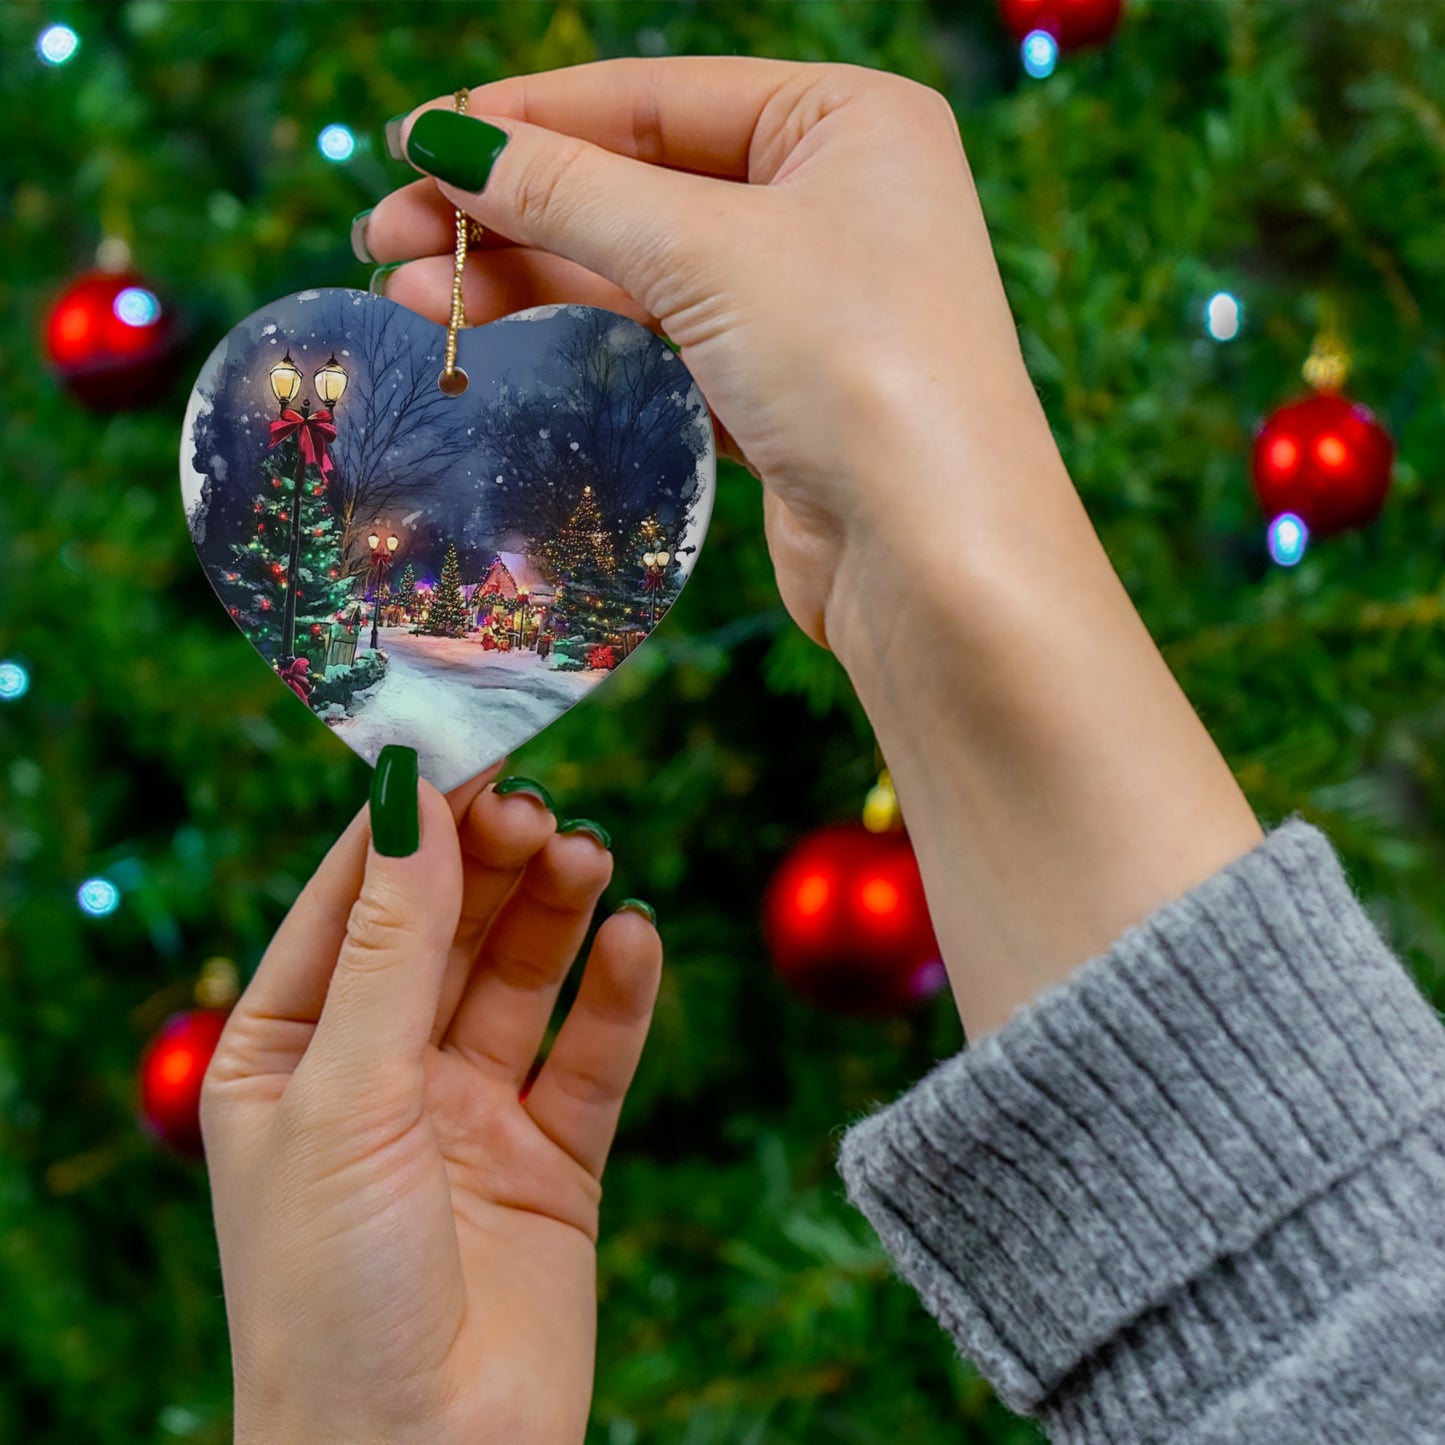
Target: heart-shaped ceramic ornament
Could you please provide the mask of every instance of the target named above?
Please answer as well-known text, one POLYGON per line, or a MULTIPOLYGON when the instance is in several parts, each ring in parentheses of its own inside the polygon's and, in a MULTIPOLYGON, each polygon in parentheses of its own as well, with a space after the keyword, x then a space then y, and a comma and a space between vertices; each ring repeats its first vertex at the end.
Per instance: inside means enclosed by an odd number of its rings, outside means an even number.
POLYGON ((181 490, 190 532, 205 571, 228 613, 285 684, 368 762, 388 743, 416 747, 422 775, 444 791, 462 783, 532 736, 589 692, 643 643, 684 586, 704 539, 715 491, 715 445, 707 405, 683 363, 665 342, 628 318, 583 305, 534 308, 458 334, 457 364, 467 381, 459 395, 441 390, 446 329, 382 297, 350 289, 323 289, 280 299, 239 323, 211 353, 192 393, 181 444, 181 490))

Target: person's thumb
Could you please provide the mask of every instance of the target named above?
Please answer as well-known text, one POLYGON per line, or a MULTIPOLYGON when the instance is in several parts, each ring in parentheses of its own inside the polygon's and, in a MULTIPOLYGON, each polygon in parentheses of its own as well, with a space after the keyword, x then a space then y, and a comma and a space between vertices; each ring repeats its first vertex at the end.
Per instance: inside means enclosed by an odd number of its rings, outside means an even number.
POLYGON ((389 746, 381 751, 373 779, 370 808, 371 835, 362 886, 347 922, 347 929, 316 1028, 298 1072, 324 1079, 327 1090, 340 1086, 355 1092, 415 1083, 420 1078, 421 1062, 434 1025, 449 950, 455 938, 462 898, 462 863, 456 827, 446 798, 428 783, 419 782, 417 754, 412 748, 389 746))
POLYGON ((716 220, 725 185, 734 206, 746 188, 645 163, 511 117, 465 115, 438 106, 421 110, 402 128, 401 148, 407 161, 435 179, 452 204, 512 241, 572 260, 624 289, 655 316, 677 311, 683 305, 672 294, 716 220))

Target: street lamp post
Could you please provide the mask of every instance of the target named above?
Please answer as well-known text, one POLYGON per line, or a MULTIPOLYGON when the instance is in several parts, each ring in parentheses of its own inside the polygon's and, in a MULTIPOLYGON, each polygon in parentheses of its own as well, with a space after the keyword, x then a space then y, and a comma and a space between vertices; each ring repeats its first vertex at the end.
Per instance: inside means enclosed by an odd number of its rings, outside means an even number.
MULTIPOLYGON (((321 420, 322 413, 311 419, 309 399, 303 398, 299 415, 293 412, 287 417, 287 408, 295 399, 302 386, 302 374, 290 357, 288 349, 282 361, 270 369, 269 382, 280 409, 282 421, 299 421, 296 431, 297 455, 292 494, 290 543, 285 583, 287 594, 284 607, 279 665, 284 668, 294 660, 301 522, 301 505, 308 454, 317 455, 316 444, 307 432, 308 422, 321 420)), ((327 409, 326 421, 346 389, 348 376, 333 354, 327 364, 316 371, 313 377, 318 396, 327 409)), ((280 428, 281 421, 272 425, 280 428)))
POLYGON ((378 534, 372 531, 367 538, 370 554, 369 566, 374 575, 373 592, 373 612, 371 636, 371 649, 375 652, 379 647, 378 624, 381 586, 384 578, 389 576, 391 565, 400 540, 395 534, 388 534, 384 549, 378 534))
POLYGON ((657 617, 657 603, 658 593, 662 590, 666 567, 671 559, 671 554, 665 550, 644 553, 641 560, 646 571, 643 583, 643 591, 650 594, 651 607, 650 630, 655 628, 657 617))

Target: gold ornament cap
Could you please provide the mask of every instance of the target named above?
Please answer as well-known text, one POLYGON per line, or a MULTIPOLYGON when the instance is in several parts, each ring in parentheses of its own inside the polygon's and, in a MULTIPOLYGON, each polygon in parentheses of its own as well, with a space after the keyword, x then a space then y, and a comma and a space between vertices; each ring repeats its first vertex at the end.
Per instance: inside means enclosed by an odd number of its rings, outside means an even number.
POLYGON ((863 807, 862 818, 864 825, 870 832, 881 833, 902 828, 901 813, 889 771, 885 768, 880 773, 877 782, 868 794, 863 807))
POLYGON ((1350 359, 1344 343, 1337 333, 1321 332, 1315 339, 1311 352, 1302 369, 1303 378, 1311 388, 1318 391, 1335 392, 1341 391, 1349 375, 1350 359))
POLYGON ((194 992, 196 1002, 201 1008, 216 1009, 230 1009, 239 997, 239 979, 237 967, 232 959, 215 955, 203 964, 194 992))

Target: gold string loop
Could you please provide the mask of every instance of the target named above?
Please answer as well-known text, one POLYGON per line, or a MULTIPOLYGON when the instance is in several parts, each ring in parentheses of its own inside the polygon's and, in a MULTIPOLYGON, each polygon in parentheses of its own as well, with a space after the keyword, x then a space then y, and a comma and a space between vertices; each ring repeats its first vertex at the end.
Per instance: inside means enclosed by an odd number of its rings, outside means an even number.
MULTIPOLYGON (((466 324, 463 294, 463 277, 469 241, 480 243, 483 233, 482 226, 459 209, 455 213, 455 253, 451 313, 447 332, 444 368, 438 379, 439 389, 449 396, 459 395, 467 388, 468 380, 466 372, 456 366, 457 334, 466 324)), ((454 95, 454 107, 459 114, 466 114, 470 94, 467 89, 458 89, 454 95)))

